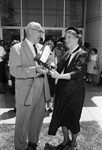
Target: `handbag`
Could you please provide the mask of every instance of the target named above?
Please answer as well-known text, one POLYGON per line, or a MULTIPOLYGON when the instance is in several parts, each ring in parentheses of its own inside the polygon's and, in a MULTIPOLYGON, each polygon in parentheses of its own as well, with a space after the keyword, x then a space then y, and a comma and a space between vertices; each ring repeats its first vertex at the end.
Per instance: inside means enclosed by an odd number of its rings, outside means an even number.
POLYGON ((96 74, 97 76, 98 72, 98 67, 94 67, 93 74, 96 74))

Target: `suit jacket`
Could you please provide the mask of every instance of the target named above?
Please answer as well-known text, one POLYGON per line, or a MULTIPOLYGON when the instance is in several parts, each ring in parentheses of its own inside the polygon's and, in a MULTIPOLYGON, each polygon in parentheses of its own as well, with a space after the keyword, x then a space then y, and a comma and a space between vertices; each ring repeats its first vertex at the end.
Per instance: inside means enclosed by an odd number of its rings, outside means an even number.
POLYGON ((85 75, 87 68, 87 62, 86 64, 87 56, 88 56, 87 52, 83 50, 83 49, 79 47, 77 52, 73 58, 72 59, 69 65, 68 64, 67 60, 66 60, 68 56, 68 52, 67 51, 59 65, 58 69, 57 70, 60 74, 65 67, 67 65, 66 70, 66 73, 70 73, 71 77, 71 80, 82 80, 84 75, 85 75), (66 61, 67 63, 66 65, 66 61))
POLYGON ((84 74, 86 70, 86 62, 87 54, 83 49, 79 48, 76 54, 72 59, 70 63, 69 64, 69 60, 67 63, 68 57, 68 53, 66 53, 58 68, 58 72, 61 73, 64 68, 64 73, 70 73, 71 78, 70 80, 60 79, 59 79, 57 83, 55 97, 54 110, 48 133, 50 135, 55 135, 57 131, 57 129, 61 126, 66 126, 71 130, 69 131, 75 132, 75 134, 79 132, 80 128, 79 127, 79 121, 81 114, 85 96, 85 89, 83 79, 84 74), (67 117, 67 122, 66 120, 67 117))
MULTIPOLYGON (((15 77, 15 89, 16 103, 20 104, 21 105, 31 105, 32 101, 33 98, 34 100, 34 94, 33 96, 34 91, 34 87, 36 87, 37 82, 34 81, 39 77, 37 77, 36 68, 36 62, 34 61, 34 57, 29 46, 26 41, 27 40, 22 41, 22 42, 15 45, 11 48, 9 60, 10 66, 10 71, 11 75, 15 77)), ((45 99, 46 101, 49 100, 50 96, 49 87, 46 75, 43 79, 43 84, 44 88, 42 89, 45 93, 45 99)), ((37 44, 37 49, 39 46, 39 50, 42 47, 41 44, 37 44)), ((40 88, 40 84, 39 87, 37 88, 40 88)), ((41 80, 40 77, 39 80, 41 80)))

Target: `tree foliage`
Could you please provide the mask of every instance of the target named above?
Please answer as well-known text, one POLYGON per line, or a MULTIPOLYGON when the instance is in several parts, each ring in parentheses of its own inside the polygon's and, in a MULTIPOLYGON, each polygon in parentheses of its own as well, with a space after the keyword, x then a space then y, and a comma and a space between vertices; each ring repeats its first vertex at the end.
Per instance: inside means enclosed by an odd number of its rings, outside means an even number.
POLYGON ((1 25, 4 26, 17 26, 18 22, 17 24, 15 17, 16 19, 17 13, 15 10, 13 3, 9 2, 6 0, 1 0, 1 25))

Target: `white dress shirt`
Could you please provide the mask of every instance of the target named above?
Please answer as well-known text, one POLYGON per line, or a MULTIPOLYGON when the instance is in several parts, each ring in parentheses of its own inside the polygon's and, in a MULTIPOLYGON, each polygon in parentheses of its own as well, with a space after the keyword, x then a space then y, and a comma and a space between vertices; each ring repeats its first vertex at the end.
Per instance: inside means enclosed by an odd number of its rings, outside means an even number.
POLYGON ((0 62, 4 61, 3 60, 1 57, 5 55, 6 54, 5 50, 1 45, 0 47, 0 62))

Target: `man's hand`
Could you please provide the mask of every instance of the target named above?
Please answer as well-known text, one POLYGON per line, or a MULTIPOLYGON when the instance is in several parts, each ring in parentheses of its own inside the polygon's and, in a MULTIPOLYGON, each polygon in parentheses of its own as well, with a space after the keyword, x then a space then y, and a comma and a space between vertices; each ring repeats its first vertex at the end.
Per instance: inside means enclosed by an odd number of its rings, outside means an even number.
POLYGON ((41 54, 37 54, 34 58, 34 61, 38 61, 36 62, 40 63, 40 60, 41 54))
POLYGON ((39 74, 47 74, 48 73, 48 69, 46 69, 42 66, 37 66, 36 68, 36 72, 39 74))

